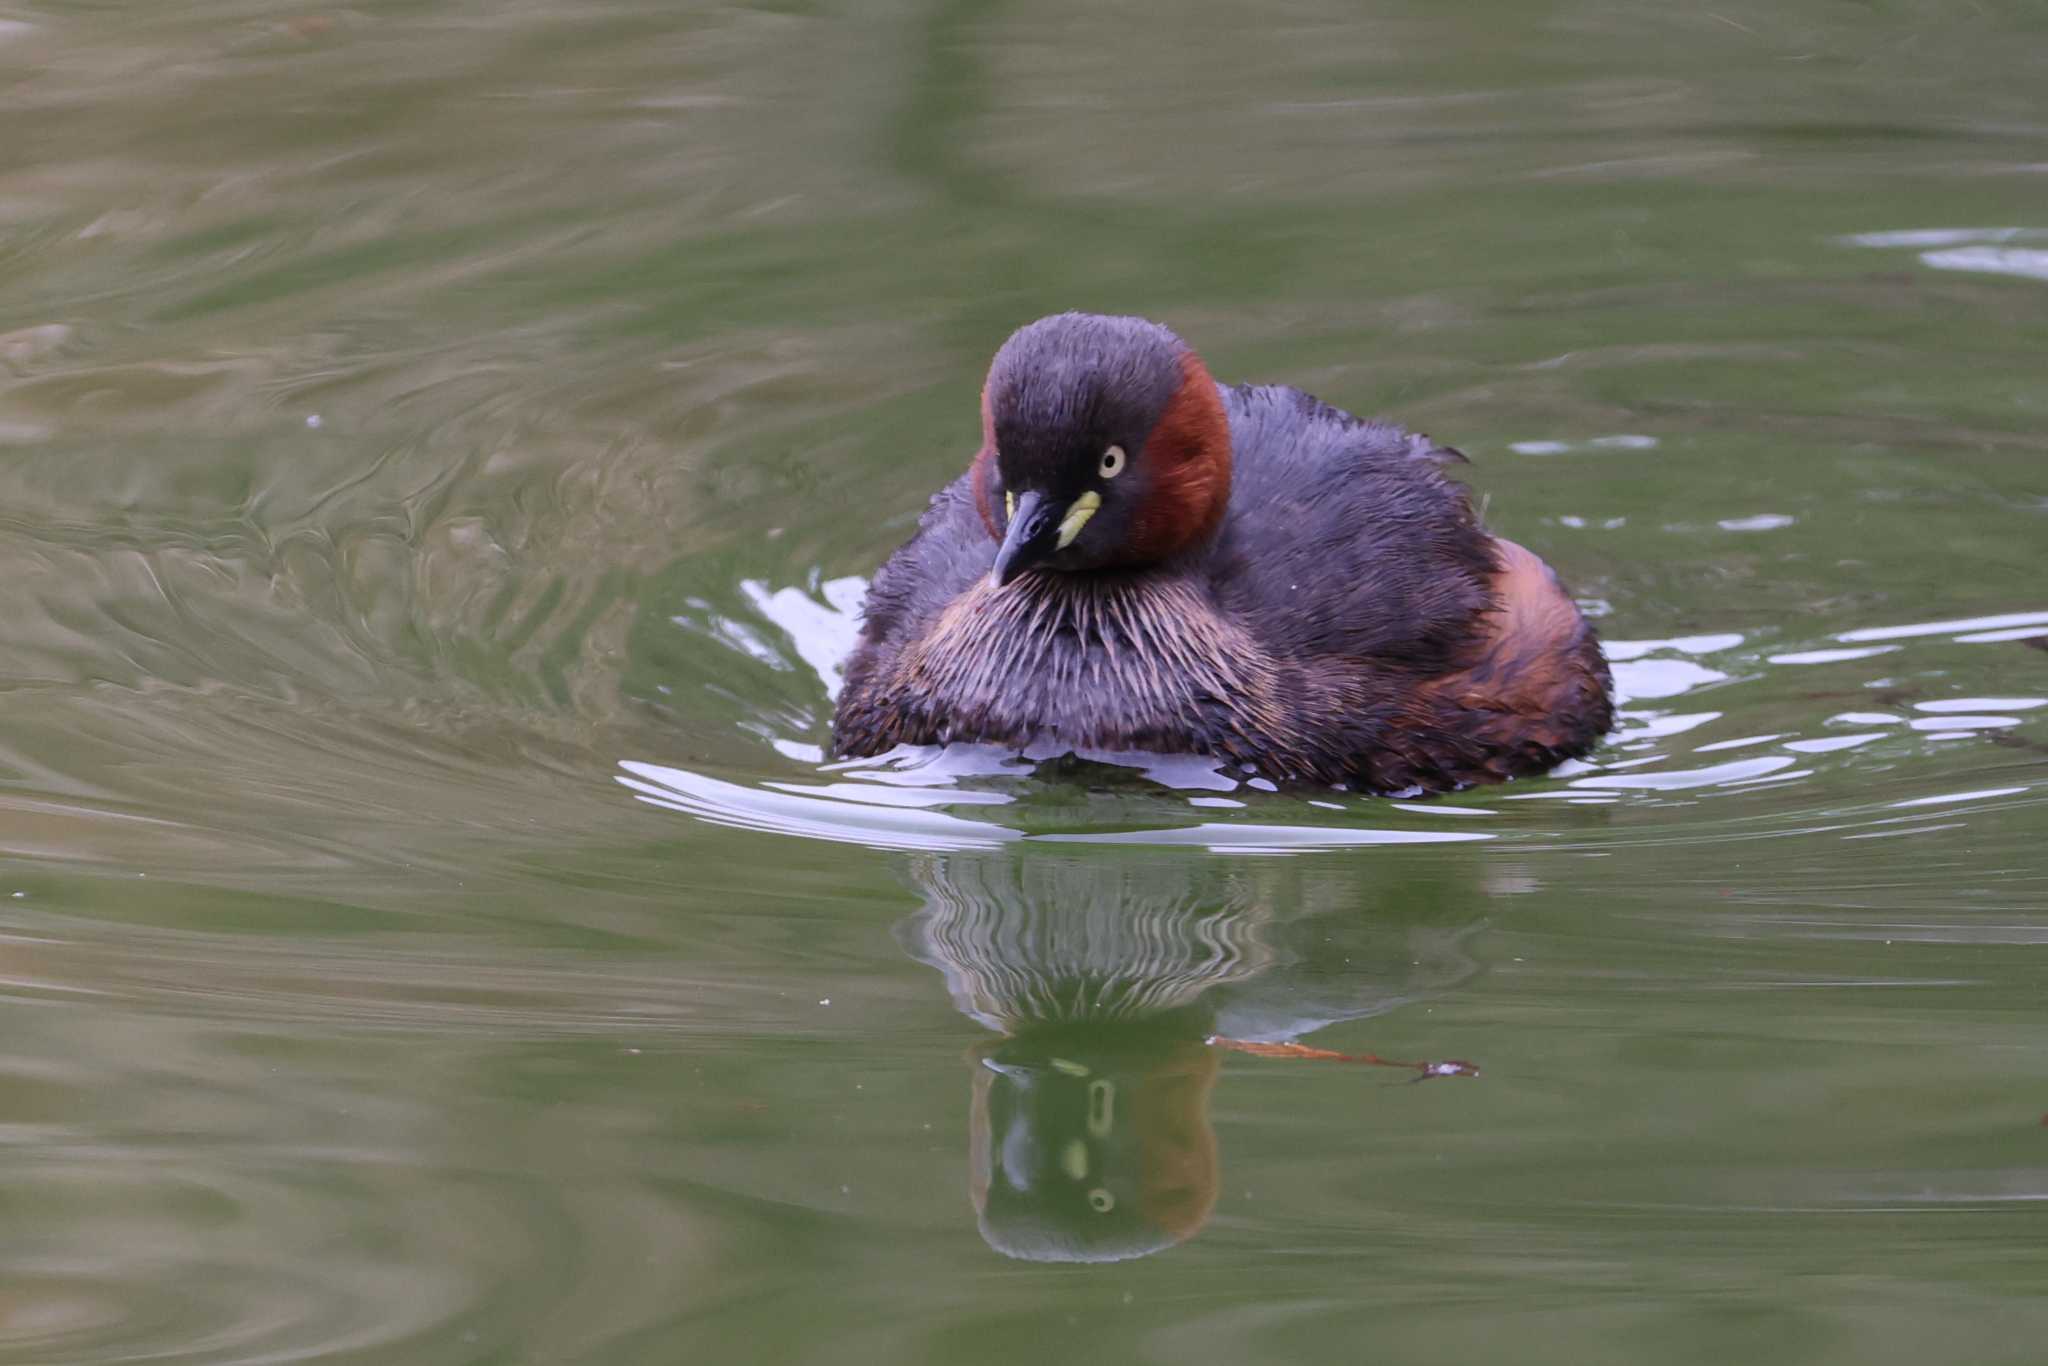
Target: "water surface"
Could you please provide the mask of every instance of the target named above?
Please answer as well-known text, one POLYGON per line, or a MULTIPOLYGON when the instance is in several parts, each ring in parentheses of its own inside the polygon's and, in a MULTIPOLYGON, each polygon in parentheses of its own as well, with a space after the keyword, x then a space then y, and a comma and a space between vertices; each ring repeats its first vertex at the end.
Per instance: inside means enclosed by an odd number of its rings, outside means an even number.
POLYGON ((2041 13, 2013 4, 1227 6, 368 3, 341 9, 211 0, 138 6, 0 0, 0 1292, 0 1360, 393 1363, 760 1361, 2034 1362, 2048 1333, 2048 854, 2048 150, 2041 13), (1145 312, 1175 325, 1226 379, 1283 380, 1457 444, 1492 525, 1557 565, 1610 640, 1625 711, 1608 746, 1552 778, 1425 803, 1258 789, 1200 766, 947 752, 828 767, 818 752, 864 579, 973 449, 980 368, 1012 326, 1062 307, 1145 312), (1244 1052, 1211 1039, 1478 1067, 1416 1085, 1400 1070, 1244 1052))

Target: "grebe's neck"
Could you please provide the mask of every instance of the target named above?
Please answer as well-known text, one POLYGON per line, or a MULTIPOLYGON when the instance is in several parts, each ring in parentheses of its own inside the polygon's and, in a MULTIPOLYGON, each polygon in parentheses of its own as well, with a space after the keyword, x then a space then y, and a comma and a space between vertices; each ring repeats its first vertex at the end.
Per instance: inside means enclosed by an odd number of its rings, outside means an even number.
POLYGON ((1146 442, 1142 458, 1151 482, 1145 500, 1134 517, 1129 540, 1130 564, 1151 563, 1166 559, 1212 535, 1228 506, 1232 471, 1232 450, 1228 419, 1219 389, 1200 358, 1190 350, 1181 357, 1182 381, 1146 442))

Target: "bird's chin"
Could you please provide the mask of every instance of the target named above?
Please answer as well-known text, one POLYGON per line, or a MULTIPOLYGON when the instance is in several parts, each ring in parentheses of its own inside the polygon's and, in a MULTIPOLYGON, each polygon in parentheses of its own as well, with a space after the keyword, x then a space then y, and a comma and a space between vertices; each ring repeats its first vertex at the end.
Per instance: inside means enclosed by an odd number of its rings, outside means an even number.
POLYGON ((993 570, 982 580, 985 591, 1000 593, 1009 592, 1035 592, 1056 574, 1048 565, 1035 564, 1020 570, 1013 569, 1005 576, 993 570))

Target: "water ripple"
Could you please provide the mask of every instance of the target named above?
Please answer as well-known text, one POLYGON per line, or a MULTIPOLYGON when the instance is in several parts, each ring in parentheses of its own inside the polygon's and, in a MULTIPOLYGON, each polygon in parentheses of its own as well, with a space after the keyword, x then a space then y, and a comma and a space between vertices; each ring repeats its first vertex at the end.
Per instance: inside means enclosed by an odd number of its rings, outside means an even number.
MULTIPOLYGON (((1183 823, 1162 820, 1154 805, 1132 795, 1125 825, 1105 810, 1101 829, 1037 833, 938 809, 974 806, 994 816, 1017 801, 1020 783, 1039 765, 1061 757, 1057 747, 1017 754, 984 745, 908 748, 877 758, 821 765, 815 731, 789 735, 765 712, 747 724, 778 754, 837 779, 825 782, 764 778, 750 784, 638 759, 622 761, 619 781, 646 803, 724 825, 886 848, 943 850, 991 847, 1013 841, 1183 845, 1231 854, 1270 854, 1395 844, 1541 840, 1547 836, 1516 828, 1493 833, 1384 829, 1357 821, 1388 809, 1422 816, 1507 813, 1507 802, 1584 806, 1697 799, 1696 795, 1793 788, 1831 775, 1799 760, 1851 763, 1910 734, 1940 744, 2026 724, 2024 715, 2048 700, 2011 697, 1913 699, 1914 717, 1858 710, 1803 720, 1806 727, 1857 725, 1852 734, 1807 734, 1797 730, 1725 737, 1716 733, 1745 714, 1733 698, 1715 710, 1675 710, 1663 705, 1710 688, 1757 687, 1774 668, 1833 669, 1899 654, 1908 642, 2048 615, 2021 613, 1905 626, 1871 627, 1837 633, 1838 640, 1882 640, 1878 645, 1776 649, 1757 631, 1608 641, 1620 705, 1616 732, 1594 757, 1560 766, 1547 780, 1473 792, 1480 806, 1396 805, 1339 794, 1294 805, 1339 811, 1347 822, 1274 823, 1249 785, 1201 757, 1085 753, 1081 759, 1134 771, 1200 808, 1244 812, 1238 820, 1183 823), (1687 736, 1694 754, 1775 745, 1779 752, 1695 765, 1678 763, 1687 736), (1977 710, 2003 704, 2014 716, 1977 710)), ((703 605, 677 623, 781 673, 806 665, 821 698, 802 710, 805 728, 823 725, 841 660, 855 638, 860 581, 841 579, 806 590, 743 584, 744 618, 703 605)), ((1816 833, 1868 823, 1845 809, 1838 822, 1796 823, 1774 834, 1816 833)), ((1714 842, 1727 836, 1703 825, 1695 837, 1714 842)))

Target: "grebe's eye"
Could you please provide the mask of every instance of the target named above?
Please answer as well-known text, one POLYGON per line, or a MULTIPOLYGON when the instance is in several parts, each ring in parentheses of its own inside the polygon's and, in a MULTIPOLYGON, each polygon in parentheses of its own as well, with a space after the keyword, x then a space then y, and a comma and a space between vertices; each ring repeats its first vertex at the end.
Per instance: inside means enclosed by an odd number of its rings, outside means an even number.
POLYGON ((1104 451, 1099 464, 1100 474, 1105 478, 1116 478, 1126 467, 1126 453, 1121 446, 1112 444, 1104 451))
POLYGON ((1014 492, 1005 491, 1005 521, 1014 520, 1016 504, 1014 492))

